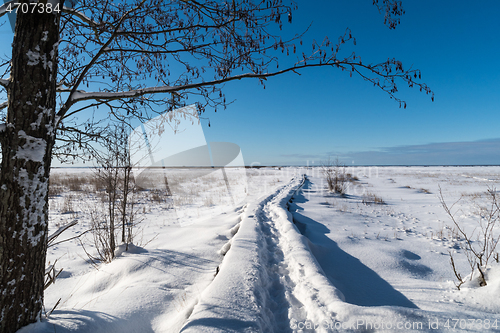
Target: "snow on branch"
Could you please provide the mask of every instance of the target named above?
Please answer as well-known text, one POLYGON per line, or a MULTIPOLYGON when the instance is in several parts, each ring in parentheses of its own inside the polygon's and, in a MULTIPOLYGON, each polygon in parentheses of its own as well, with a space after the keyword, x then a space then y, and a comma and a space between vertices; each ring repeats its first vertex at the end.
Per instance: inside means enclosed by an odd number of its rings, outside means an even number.
POLYGON ((0 86, 4 86, 2 87, 7 88, 10 81, 9 79, 0 79, 0 86))
POLYGON ((142 89, 138 89, 120 92, 87 92, 80 90, 73 93, 69 101, 71 105, 84 100, 114 100, 128 98, 138 97, 150 94, 165 93, 174 93, 180 91, 216 85, 235 80, 239 80, 247 78, 257 78, 264 79, 291 71, 294 71, 301 68, 307 67, 320 66, 311 64, 312 65, 307 65, 297 66, 275 72, 258 74, 256 73, 248 73, 211 81, 175 86, 167 86, 151 87, 142 89))
POLYGON ((48 237, 48 243, 47 241, 48 247, 49 247, 53 245, 52 243, 54 242, 57 237, 61 235, 64 231, 72 227, 77 224, 79 223, 77 222, 79 221, 75 220, 66 224, 65 224, 59 228, 52 234, 48 237))
POLYGON ((100 26, 99 25, 99 23, 98 23, 87 16, 83 13, 75 9, 64 6, 62 11, 65 13, 73 15, 77 17, 82 21, 91 25, 94 27, 100 26))
POLYGON ((8 7, 16 2, 19 2, 19 0, 13 0, 6 2, 0 6, 0 17, 8 13, 7 9, 8 7))
POLYGON ((88 92, 80 90, 77 91, 72 94, 70 101, 73 104, 80 101, 87 100, 113 100, 125 98, 129 98, 136 97, 148 94, 159 93, 163 93, 174 92, 175 90, 179 90, 178 87, 166 86, 159 87, 154 87, 134 90, 119 92, 88 92))

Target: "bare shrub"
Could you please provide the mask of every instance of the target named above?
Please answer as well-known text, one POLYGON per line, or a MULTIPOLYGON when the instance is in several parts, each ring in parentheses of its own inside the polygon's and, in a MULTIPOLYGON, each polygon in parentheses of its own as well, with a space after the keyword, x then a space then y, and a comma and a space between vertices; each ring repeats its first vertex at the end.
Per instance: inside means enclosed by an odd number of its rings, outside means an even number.
POLYGON ((384 200, 380 197, 373 193, 368 192, 362 195, 362 203, 366 205, 371 204, 386 204, 384 200))
POLYGON ((74 191, 80 191, 82 190, 82 186, 88 182, 87 178, 85 177, 75 175, 71 175, 66 178, 64 183, 68 188, 69 190, 74 191))
POLYGON ((85 185, 89 184, 90 180, 88 176, 81 175, 67 174, 62 175, 60 174, 54 174, 50 176, 49 183, 49 191, 52 191, 53 195, 59 195, 62 191, 66 190, 73 191, 81 191, 85 185))
POLYGON ((54 172, 50 174, 49 181, 49 186, 55 186, 62 187, 64 186, 63 181, 64 176, 59 173, 54 173, 54 172))
POLYGON ((102 182, 105 186, 106 191, 101 199, 106 206, 106 214, 98 214, 95 210, 91 216, 92 224, 91 228, 94 235, 94 244, 100 256, 104 262, 108 262, 112 260, 116 246, 115 223, 117 214, 118 196, 119 168, 109 165, 105 166, 94 170, 94 177, 99 179, 98 182, 102 182))
POLYGON ((91 176, 90 183, 94 190, 94 192, 98 193, 106 190, 106 184, 105 180, 101 177, 96 177, 94 173, 93 177, 92 178, 91 176))
POLYGON ((99 190, 98 195, 105 206, 106 214, 102 213, 94 212, 94 217, 101 216, 93 225, 92 232, 96 234, 94 238, 94 242, 96 247, 100 246, 99 255, 104 262, 109 262, 114 256, 114 251, 116 247, 117 232, 121 225, 121 242, 126 244, 126 251, 133 238, 133 228, 136 224, 134 220, 136 213, 134 209, 135 201, 135 184, 132 178, 130 167, 121 167, 107 166, 96 169, 94 173, 94 178, 93 185, 99 188, 104 185, 104 190, 99 190), (107 258, 111 255, 111 259, 107 258))
POLYGON ((119 210, 120 211, 122 226, 122 243, 126 243, 126 250, 128 250, 128 246, 132 241, 132 228, 134 224, 134 214, 135 216, 134 205, 135 183, 132 177, 132 168, 130 164, 130 158, 128 149, 123 157, 124 165, 120 179, 121 191, 119 210))
POLYGON ((88 180, 87 177, 83 176, 74 175, 70 174, 67 174, 63 176, 59 175, 54 178, 55 183, 62 186, 66 187, 68 190, 73 191, 78 191, 82 190, 82 186, 86 184, 87 184, 88 180))
POLYGON ((154 189, 150 191, 150 200, 151 200, 157 203, 157 204, 161 204, 164 200, 164 195, 160 189, 154 189))
POLYGON ((74 196, 71 194, 67 194, 64 198, 64 199, 61 211, 62 214, 73 214, 74 212, 73 202, 74 196))
POLYGON ((353 174, 347 173, 346 175, 348 180, 352 183, 359 181, 359 178, 356 176, 351 175, 353 174))
POLYGON ((325 162, 323 162, 321 166, 321 170, 323 174, 326 179, 329 191, 344 195, 348 189, 349 183, 350 178, 346 172, 346 166, 340 162, 338 158, 334 161, 330 158, 325 162))
POLYGON ((61 196, 64 191, 64 187, 59 185, 54 185, 49 182, 49 194, 48 192, 49 197, 54 197, 61 196))
POLYGON ((111 261, 114 257, 114 253, 116 246, 116 230, 120 223, 122 228, 121 237, 121 241, 126 244, 126 248, 128 251, 128 245, 132 238, 131 233, 131 229, 134 225, 133 218, 133 206, 134 202, 131 194, 134 190, 135 186, 131 173, 130 154, 127 142, 128 132, 124 124, 121 126, 112 126, 108 128, 106 139, 103 143, 104 152, 100 153, 96 152, 94 157, 99 167, 94 170, 94 180, 92 181, 94 188, 100 191, 104 189, 106 193, 101 195, 101 199, 106 206, 106 213, 93 212, 92 221, 92 232, 94 235, 94 244, 101 259, 105 262, 111 261))
POLYGON ((215 205, 212 197, 210 196, 206 196, 203 200, 203 202, 204 206, 209 207, 213 206, 215 205))
POLYGON ((111 262, 114 257, 114 253, 115 247, 114 241, 116 237, 114 228, 110 228, 109 215, 103 214, 101 210, 95 208, 90 211, 90 219, 91 233, 93 237, 93 244, 97 253, 97 256, 93 256, 89 254, 87 254, 92 261, 98 260, 107 263, 111 262))
MULTIPOLYGON (((468 261, 471 271, 470 278, 471 280, 476 268, 479 270, 479 285, 483 286, 487 285, 483 272, 487 265, 491 257, 495 258, 496 250, 497 245, 500 239, 500 234, 497 230, 497 226, 500 219, 500 206, 497 197, 495 188, 488 188, 487 192, 488 200, 488 205, 480 207, 478 216, 477 225, 471 232, 466 231, 462 222, 456 217, 457 211, 453 212, 453 207, 459 203, 464 197, 462 195, 455 203, 449 206, 446 203, 440 187, 439 190, 439 199, 445 211, 452 221, 457 232, 463 240, 460 245, 468 261)), ((456 285, 458 289, 464 283, 460 273, 457 272, 452 255, 450 251, 450 262, 455 275, 458 281, 456 285)))
POLYGON ((134 232, 137 225, 143 220, 136 221, 136 216, 139 209, 135 207, 135 196, 137 192, 134 188, 128 198, 129 200, 126 202, 122 201, 122 208, 125 212, 122 212, 122 243, 126 244, 125 250, 128 251, 129 244, 132 244, 134 240, 134 232))
POLYGON ((195 203, 194 197, 186 194, 182 194, 174 196, 173 201, 173 206, 176 207, 180 207, 190 205, 195 203))
MULTIPOLYGON (((121 215, 114 211, 115 216, 110 216, 109 201, 105 201, 99 206, 94 206, 89 210, 90 220, 90 226, 91 242, 95 249, 95 255, 85 251, 91 263, 95 266, 97 262, 109 263, 115 258, 116 242, 120 232, 119 228, 115 228, 115 224, 111 222, 111 219, 117 220, 121 215)), ((129 196, 129 200, 126 206, 126 218, 121 230, 122 242, 125 246, 125 251, 128 251, 129 245, 133 243, 134 237, 134 232, 137 226, 142 221, 136 221, 136 218, 138 210, 135 206, 134 192, 129 196)))

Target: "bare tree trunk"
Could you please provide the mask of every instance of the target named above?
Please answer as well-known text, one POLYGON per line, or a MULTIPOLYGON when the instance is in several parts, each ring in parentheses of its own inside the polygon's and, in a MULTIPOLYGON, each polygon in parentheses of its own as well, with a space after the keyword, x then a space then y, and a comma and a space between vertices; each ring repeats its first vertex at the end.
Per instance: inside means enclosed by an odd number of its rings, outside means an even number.
POLYGON ((123 183, 123 196, 121 204, 122 216, 122 243, 126 244, 127 251, 128 249, 128 241, 126 236, 127 212, 127 206, 129 193, 131 168, 131 167, 127 165, 122 169, 124 170, 123 183))
POLYGON ((57 43, 59 39, 59 14, 22 13, 18 11, 13 46, 11 76, 8 88, 8 103, 7 124, 0 136, 2 155, 0 185, 0 332, 14 332, 40 318, 43 302, 44 277, 48 221, 48 184, 52 149, 55 139, 55 122, 57 59, 57 43))
POLYGON ((109 213, 109 240, 110 260, 114 259, 114 252, 116 247, 115 236, 115 224, 117 192, 118 174, 118 168, 111 166, 109 168, 108 198, 109 202, 108 201, 109 213))

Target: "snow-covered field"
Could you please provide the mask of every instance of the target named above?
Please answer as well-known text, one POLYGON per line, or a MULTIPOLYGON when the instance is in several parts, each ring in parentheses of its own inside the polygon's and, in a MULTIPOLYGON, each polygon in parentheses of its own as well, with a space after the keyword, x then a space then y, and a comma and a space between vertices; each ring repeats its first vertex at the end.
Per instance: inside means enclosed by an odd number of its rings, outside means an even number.
MULTIPOLYGON (((48 313, 59 303, 47 319, 24 329, 19 332, 287 332, 457 331, 470 332, 500 331, 500 270, 493 257, 489 260, 485 287, 479 287, 477 276, 469 281, 470 266, 460 245, 463 241, 440 203, 439 190, 449 206, 461 198, 452 208, 456 218, 470 235, 479 231, 478 222, 489 202, 485 191, 500 183, 500 167, 357 167, 346 170, 354 177, 345 196, 329 193, 320 168, 272 168, 228 170, 223 178, 219 171, 196 177, 187 170, 179 170, 169 179, 174 195, 166 199, 158 189, 150 188, 135 195, 138 226, 135 230, 134 245, 126 252, 121 245, 113 262, 91 265, 85 251, 93 254, 92 237, 89 232, 78 238, 48 248, 48 260, 64 270, 45 293, 45 308, 48 313), (454 286, 457 281, 450 264, 450 252, 454 257, 456 269, 466 281, 459 290, 454 286)), ((58 240, 77 236, 89 229, 90 213, 102 205, 101 195, 93 190, 88 169, 54 169, 52 176, 58 177, 58 184, 64 184, 63 178, 81 177, 81 184, 54 188, 50 201, 50 234, 66 223, 75 220, 79 223, 61 235, 58 240)))

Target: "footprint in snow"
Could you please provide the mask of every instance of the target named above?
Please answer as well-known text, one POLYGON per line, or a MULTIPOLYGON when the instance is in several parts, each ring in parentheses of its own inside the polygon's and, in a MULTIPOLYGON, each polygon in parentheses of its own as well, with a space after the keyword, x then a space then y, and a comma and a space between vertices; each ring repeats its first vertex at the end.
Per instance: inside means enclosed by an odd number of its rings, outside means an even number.
POLYGON ((412 252, 407 250, 403 250, 402 252, 402 256, 407 259, 412 260, 418 260, 422 258, 418 255, 412 252))
POLYGON ((407 250, 402 250, 401 254, 404 259, 400 260, 400 265, 412 275, 421 278, 423 278, 431 274, 432 274, 433 270, 429 267, 425 265, 415 262, 416 261, 422 258, 417 254, 407 250))

